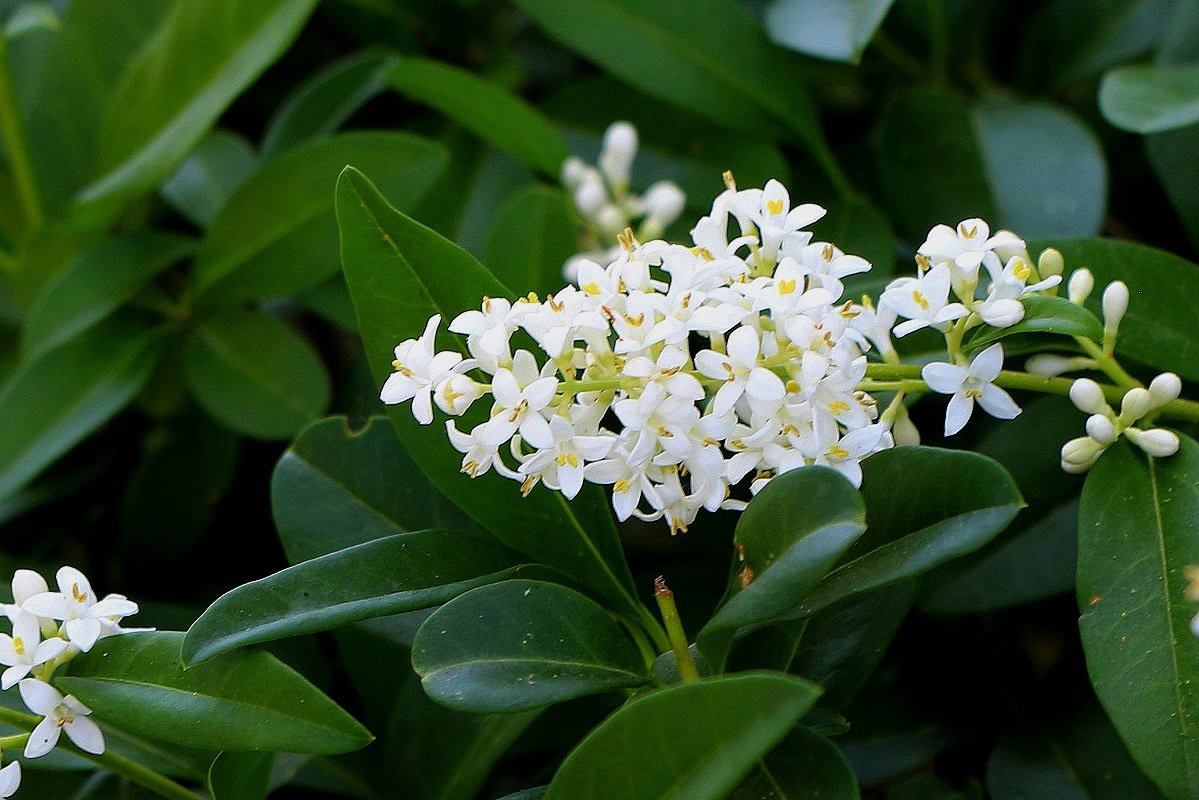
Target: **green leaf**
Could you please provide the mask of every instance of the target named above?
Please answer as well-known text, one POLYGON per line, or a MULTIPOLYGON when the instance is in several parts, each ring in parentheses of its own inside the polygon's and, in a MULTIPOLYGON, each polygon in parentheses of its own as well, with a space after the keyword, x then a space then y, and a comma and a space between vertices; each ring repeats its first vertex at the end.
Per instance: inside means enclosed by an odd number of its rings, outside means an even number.
POLYGON ((1199 266, 1170 253, 1127 241, 1096 239, 1054 240, 1032 244, 1036 250, 1050 244, 1062 251, 1068 270, 1083 267, 1092 270, 1099 288, 1114 280, 1122 280, 1128 285, 1132 299, 1119 331, 1117 354, 1126 356, 1159 369, 1172 371, 1189 380, 1199 380, 1199 339, 1195 335, 1194 321, 1199 318, 1199 266))
POLYGON ((1107 169, 1100 143, 1092 131, 1078 118, 1050 104, 1014 102, 1005 100, 984 100, 971 109, 971 118, 998 213, 997 222, 1025 237, 1093 235, 1099 231, 1106 209, 1107 169))
POLYGON ((295 565, 269 576, 235 588, 218 598, 188 629, 181 654, 186 664, 198 663, 225 652, 255 644, 327 630, 366 619, 436 606, 476 586, 492 583, 510 573, 518 560, 513 552, 483 539, 449 531, 430 530, 396 535, 358 545, 295 565))
POLYGON ((265 800, 276 754, 268 752, 221 752, 211 765, 207 778, 208 789, 212 800, 265 800))
POLYGON ((0 437, 0 497, 6 497, 21 488, 57 458, 109 420, 132 401, 150 377, 162 353, 163 331, 117 317, 22 366, 0 389, 0 419, 6 420, 4 435, 0 437))
POLYGON ((259 157, 248 140, 238 134, 223 130, 216 130, 204 139, 160 189, 162 196, 185 217, 200 228, 208 228, 237 189, 258 167, 259 157))
POLYGON ((1185 435, 1177 456, 1149 460, 1124 442, 1112 446, 1088 475, 1082 495, 1079 518, 1078 602, 1083 612, 1079 623, 1089 671, 1095 690, 1134 759, 1170 799, 1181 800, 1199 795, 1199 735, 1193 723, 1199 713, 1199 640, 1188 627, 1196 608, 1184 598, 1184 567, 1199 564, 1199 543, 1193 526, 1199 517, 1199 444, 1185 435))
POLYGON ((175 3, 156 32, 130 64, 112 97, 100 132, 99 157, 101 176, 80 191, 73 210, 75 223, 90 228, 101 228, 118 213, 125 202, 155 187, 177 168, 233 100, 290 45, 316 4, 316 0, 214 0, 202 3, 175 3))
POLYGON ((492 82, 477 77, 455 66, 427 59, 410 57, 401 59, 388 68, 385 79, 390 87, 416 101, 434 108, 465 127, 484 141, 507 152, 550 177, 557 179, 563 161, 570 153, 565 142, 552 124, 533 108, 492 82))
POLYGON ((1075 337, 1083 337, 1096 342, 1102 342, 1103 326, 1096 316, 1086 309, 1063 297, 1035 294, 1021 299, 1025 309, 1025 317, 1014 325, 1004 328, 983 327, 967 342, 966 351, 971 352, 1011 335, 1026 333, 1047 333, 1075 337))
POLYGON ((766 753, 788 733, 819 696, 819 688, 807 681, 778 673, 751 672, 669 687, 632 700, 599 725, 566 757, 545 794, 546 800, 607 800, 616 796, 625 800, 723 800, 766 753))
POLYGON ((68 673, 55 678, 54 683, 93 709, 97 717, 162 741, 218 750, 255 750, 321 754, 346 752, 365 746, 373 738, 362 726, 295 671, 264 651, 237 652, 185 669, 179 657, 183 633, 157 632, 106 638, 71 662, 68 673))
POLYGON ((767 31, 773 41, 807 55, 838 61, 857 63, 895 0, 774 0, 767 10, 764 22, 767 31))
POLYGON ((1193 248, 1199 249, 1199 160, 1191 158, 1192 153, 1199 151, 1199 125, 1146 137, 1146 147, 1150 163, 1158 179, 1163 186, 1176 212, 1180 223, 1187 233, 1193 248))
MULTIPOLYGON (((378 385, 392 372, 393 347, 419 333, 430 316, 440 313, 445 322, 467 308, 476 308, 484 296, 510 297, 514 295, 471 256, 423 226, 393 209, 364 175, 349 167, 337 183, 337 211, 342 234, 342 261, 351 295, 354 299, 367 356, 378 385)), ((635 614, 645 613, 632 594, 632 582, 602 492, 584 490, 573 503, 581 512, 577 517, 560 493, 538 490, 519 500, 516 485, 490 474, 472 482, 460 474, 460 455, 449 446, 443 427, 417 425, 408 408, 390 407, 388 413, 408 452, 419 453, 418 465, 440 491, 504 543, 542 563, 560 569, 635 614), (579 519, 590 520, 587 528, 579 519)))
POLYGON ((705 118, 745 132, 772 137, 781 121, 802 141, 835 181, 841 177, 821 130, 815 107, 804 85, 801 65, 767 40, 757 20, 732 0, 660 0, 651 4, 629 0, 599 0, 578 4, 565 4, 552 0, 518 0, 517 4, 553 37, 620 79, 668 103, 679 105, 705 118))
POLYGON ((500 281, 521 291, 533 291, 541 295, 555 292, 564 287, 563 264, 578 251, 577 225, 571 208, 561 191, 538 185, 529 187, 512 196, 501 209, 490 230, 484 252, 486 263, 500 281))
POLYGON ((856 777, 837 746, 826 738, 799 726, 764 757, 748 778, 729 795, 729 800, 858 800, 860 794, 856 777))
POLYGON ((974 217, 993 219, 997 216, 983 159, 977 143, 968 110, 956 96, 940 89, 918 88, 897 94, 884 109, 879 122, 876 149, 883 192, 891 216, 900 234, 915 242, 923 241, 929 229, 936 224, 955 224, 958 220, 974 217))
POLYGON ((872 268, 868 275, 876 277, 889 275, 894 272, 897 248, 894 233, 886 216, 866 199, 856 199, 851 201, 835 201, 828 203, 828 213, 811 227, 815 239, 834 243, 845 252, 861 256, 871 263, 872 268))
POLYGON ((1099 107, 1105 118, 1113 125, 1127 131, 1144 134, 1163 132, 1191 125, 1199 121, 1199 65, 1180 66, 1131 66, 1113 70, 1105 75, 1099 90, 1099 107))
POLYGON ((72 262, 47 285, 31 306, 23 334, 23 345, 27 358, 32 358, 71 339, 107 317, 131 298, 157 274, 188 255, 194 247, 192 240, 175 235, 153 232, 130 234, 109 239, 72 262))
POLYGON ((506 712, 528 710, 599 692, 643 685, 650 681, 650 673, 639 651, 615 619, 590 599, 561 585, 527 580, 509 580, 472 590, 446 603, 421 626, 412 648, 412 664, 429 696, 451 708, 477 712, 506 712))
POLYGON ((807 596, 865 529, 865 512, 860 495, 849 481, 833 470, 822 467, 806 467, 784 473, 771 481, 750 503, 737 524, 734 542, 738 554, 730 584, 722 605, 696 638, 709 662, 718 669, 723 663, 730 637, 738 628, 766 623, 792 609, 802 597, 807 596))
POLYGON ((268 157, 303 144, 327 138, 340 128, 353 113, 386 89, 384 74, 395 58, 384 52, 369 51, 353 54, 333 62, 299 84, 288 96, 274 114, 262 138, 261 151, 268 157))
POLYGON ((987 457, 973 453, 925 447, 900 447, 878 453, 863 461, 862 495, 866 506, 867 533, 857 542, 847 561, 829 574, 787 617, 806 618, 838 601, 917 576, 951 559, 975 551, 1004 529, 1024 504, 1015 483, 1001 466, 987 457))
POLYGON ((1155 61, 1159 64, 1180 64, 1199 60, 1199 4, 1193 0, 1181 0, 1176 3, 1165 32, 1158 45, 1155 61))
POLYGON ((239 433, 261 439, 282 439, 291 437, 306 423, 323 412, 331 399, 329 378, 319 357, 309 344, 282 321, 268 315, 228 309, 212 316, 198 327, 185 353, 185 373, 188 387, 201 406, 216 419, 239 433))
POLYGON ((318 420, 303 430, 278 462, 271 480, 271 498, 274 518, 284 550, 292 564, 399 533, 430 529, 466 530, 473 524, 431 485, 402 446, 384 416, 371 417, 358 431, 350 428, 348 418, 340 416, 318 420))
POLYGON ((336 250, 337 233, 332 189, 341 170, 351 161, 376 174, 401 208, 412 207, 445 169, 446 157, 444 150, 430 141, 402 133, 355 132, 342 134, 291 150, 273 159, 246 181, 223 208, 197 252, 194 289, 206 303, 226 304, 289 294, 307 289, 334 275, 338 269, 336 250))

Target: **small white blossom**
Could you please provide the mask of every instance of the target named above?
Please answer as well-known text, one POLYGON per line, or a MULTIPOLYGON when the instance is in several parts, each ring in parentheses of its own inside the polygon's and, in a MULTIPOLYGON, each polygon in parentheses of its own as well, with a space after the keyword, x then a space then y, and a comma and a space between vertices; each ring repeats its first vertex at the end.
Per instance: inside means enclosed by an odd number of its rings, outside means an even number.
POLYGON ((954 228, 944 225, 937 225, 930 231, 926 240, 917 251, 935 264, 944 263, 951 264, 956 273, 968 279, 977 276, 979 266, 984 264, 992 274, 999 273, 1000 257, 996 251, 1006 249, 1024 249, 1024 243, 1017 237, 1007 231, 1001 231, 991 237, 989 225, 983 220, 975 218, 962 221, 954 228))
POLYGON ((386 381, 379 396, 385 404, 397 404, 411 400, 413 415, 422 424, 428 424, 433 420, 432 405, 432 393, 434 386, 450 375, 455 368, 461 366, 462 356, 456 352, 434 353, 434 338, 441 319, 440 315, 435 315, 428 322, 424 332, 419 339, 405 341, 395 348, 394 372, 386 381))
POLYGON ((41 641, 38 619, 32 615, 23 615, 13 623, 13 635, 0 634, 0 663, 7 667, 0 679, 0 689, 7 690, 30 674, 33 668, 54 660, 66 650, 69 644, 65 639, 54 637, 41 641))
POLYGON ((952 395, 947 408, 944 430, 946 437, 961 431, 971 416, 976 400, 988 414, 1000 419, 1013 419, 1022 411, 1005 390, 993 384, 1002 369, 1003 357, 1002 345, 996 343, 979 353, 968 367, 954 364, 936 362, 925 365, 922 370, 922 377, 931 390, 939 393, 952 395))
POLYGON ((0 798, 10 798, 16 793, 20 786, 22 774, 21 771, 21 765, 19 761, 15 761, 0 769, 0 798))
POLYGON ((50 752, 56 745, 63 731, 77 747, 86 752, 97 755, 105 753, 105 743, 103 734, 97 725, 87 717, 93 712, 71 695, 63 696, 58 690, 44 682, 28 678, 20 681, 19 690, 23 701, 30 711, 43 717, 31 734, 24 751, 25 758, 38 758, 50 752))
POLYGON ((918 278, 901 278, 891 282, 880 299, 908 321, 896 325, 894 332, 898 338, 926 327, 942 328, 945 324, 968 315, 969 311, 962 303, 949 303, 950 281, 950 270, 943 263, 932 267, 918 278))
POLYGON ((89 651, 98 639, 106 634, 105 625, 115 625, 122 618, 137 613, 138 605, 121 595, 109 595, 102 599, 95 595, 87 578, 79 570, 65 565, 58 570, 56 577, 59 591, 41 593, 28 598, 22 605, 23 609, 38 616, 63 621, 63 630, 69 642, 84 652, 89 651))

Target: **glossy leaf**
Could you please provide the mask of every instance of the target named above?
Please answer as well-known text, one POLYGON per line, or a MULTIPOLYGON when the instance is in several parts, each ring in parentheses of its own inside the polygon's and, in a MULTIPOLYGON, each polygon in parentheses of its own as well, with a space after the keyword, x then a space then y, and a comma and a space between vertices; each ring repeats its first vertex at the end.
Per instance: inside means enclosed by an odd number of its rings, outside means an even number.
MULTIPOLYGON (((507 152, 546 175, 556 179, 569 150, 555 127, 537 111, 492 82, 475 76, 455 66, 422 58, 403 58, 388 68, 385 79, 390 87, 416 101, 434 108, 468 129, 484 141, 507 152)), ((368 171, 366 167, 355 162, 356 166, 368 171)))
POLYGON ((774 0, 767 10, 764 22, 767 31, 773 41, 807 55, 839 61, 856 63, 867 46, 895 0, 774 0))
POLYGON ((763 758, 747 779, 729 796, 729 800, 857 800, 860 796, 857 779, 837 746, 826 738, 803 727, 797 727, 763 758))
POLYGON ((741 627, 769 622, 790 610, 817 585, 865 529, 865 510, 854 486, 836 471, 821 467, 806 467, 781 474, 754 497, 738 523, 733 541, 738 553, 728 591, 720 608, 697 637, 711 665, 722 665, 729 634, 741 627))
MULTIPOLYGON (((431 315, 441 313, 444 323, 465 309, 477 307, 483 297, 514 296, 471 256, 423 226, 393 209, 363 174, 348 168, 338 182, 337 207, 342 236, 342 261, 371 367, 379 386, 392 371, 393 348, 401 341, 418 335, 431 315)), ((417 463, 437 489, 506 544, 540 562, 566 572, 636 614, 643 607, 632 597, 631 579, 601 492, 583 491, 573 502, 578 518, 560 493, 539 490, 520 500, 516 487, 491 474, 472 482, 460 474, 460 455, 449 446, 442 426, 420 426, 407 408, 391 407, 388 412, 407 450, 421 454, 417 463)))
POLYGON ((195 225, 205 229, 211 224, 240 185, 258 168, 259 158, 252 145, 243 136, 224 130, 217 130, 205 138, 161 187, 160 192, 169 203, 195 225))
POLYGON ((191 252, 194 244, 187 238, 163 233, 145 232, 116 237, 106 241, 74 261, 47 285, 32 305, 24 328, 23 341, 26 358, 31 358, 69 340, 104 319, 130 299, 156 275, 191 252))
POLYGON ((499 280, 509 286, 519 287, 519 291, 532 291, 542 295, 555 292, 564 287, 563 264, 579 250, 573 211, 563 192, 538 185, 529 187, 511 197, 498 214, 489 232, 484 253, 486 263, 499 280))
MULTIPOLYGON (((1116 352, 1163 370, 1173 371, 1188 380, 1199 380, 1199 339, 1194 336, 1194 321, 1199 318, 1199 266, 1172 254, 1136 243, 1109 239, 1074 239, 1049 242, 1063 253, 1068 270, 1084 266, 1094 273, 1097 286, 1101 287, 1114 280, 1123 280, 1128 286, 1133 299, 1121 324, 1116 352)), ((1036 243, 1036 249, 1047 243, 1036 243)))
POLYGON ((179 659, 183 633, 160 632, 105 638, 71 662, 69 673, 55 678, 54 683, 92 708, 98 717, 156 739, 208 749, 282 751, 304 753, 337 753, 358 749, 371 741, 371 734, 299 674, 262 650, 234 653, 185 669, 179 659))
POLYGON ((975 551, 1004 529, 1024 504, 1014 481, 995 461, 975 453, 924 447, 901 447, 876 454, 865 461, 862 493, 866 506, 867 532, 848 555, 850 559, 829 574, 787 617, 807 617, 839 601, 919 575, 953 558, 975 551))
POLYGON ((1199 563, 1199 543, 1194 534, 1194 521, 1199 518, 1199 444, 1184 435, 1178 455, 1163 459, 1148 459, 1123 441, 1108 450, 1088 475, 1081 500, 1079 524, 1078 598, 1082 614, 1079 624, 1089 672, 1095 690, 1134 759, 1171 800, 1192 797, 1199 793, 1199 737, 1194 724, 1199 711, 1199 639, 1189 631, 1195 608, 1184 600, 1184 567, 1199 563))
POLYGON ((348 548, 304 562, 229 591, 216 600, 189 628, 181 651, 184 661, 191 664, 249 645, 328 630, 361 620, 437 606, 469 589, 499 580, 516 565, 515 553, 482 539, 448 531, 433 530, 399 534, 348 548))
POLYGON ((330 64, 304 81, 291 92, 273 116, 262 138, 261 147, 263 154, 268 157, 303 144, 329 137, 357 110, 386 89, 384 74, 394 58, 384 52, 368 51, 351 55, 330 64))
POLYGON ((166 180, 204 136, 226 107, 278 57, 294 38, 316 4, 316 0, 215 0, 203 3, 179 3, 171 8, 158 31, 131 63, 109 103, 99 140, 99 162, 102 175, 79 192, 73 212, 76 222, 89 227, 100 227, 119 211, 124 202, 166 180))
POLYGON ((1178 66, 1131 66, 1112 71, 1105 76, 1099 90, 1099 106, 1105 118, 1116 127, 1132 132, 1145 134, 1163 132, 1187 126, 1199 122, 1199 65, 1178 66))
POLYGON ((212 764, 207 777, 208 790, 213 800, 263 800, 267 795, 275 754, 258 752, 221 752, 212 764))
POLYGON ((1047 104, 992 100, 979 103, 971 110, 971 118, 998 214, 992 221, 1028 237, 1056 235, 1078 236, 1098 233, 1106 208, 1107 170, 1102 149, 1094 133, 1078 119, 1060 108, 1047 104))
POLYGON ((162 353, 163 331, 118 317, 36 358, 22 367, 6 381, 0 392, 0 418, 6 420, 4 435, 0 437, 0 498, 20 489, 57 458, 102 425, 132 401, 149 379, 162 353))
POLYGON ((290 437, 306 423, 323 412, 330 400, 329 378, 321 361, 310 345, 282 321, 264 314, 230 310, 211 316, 197 329, 185 355, 185 370, 188 387, 201 406, 216 419, 236 431, 255 438, 278 439, 290 437))
POLYGON ((1103 325, 1093 313, 1063 297, 1044 295, 1031 295, 1022 299, 1025 310, 1024 318, 1014 325, 1004 328, 983 327, 967 344, 967 351, 974 351, 1008 336, 1023 333, 1048 333, 1074 337, 1083 337, 1096 342, 1102 342, 1103 325))
POLYGON ((271 480, 271 496, 274 518, 285 551, 292 564, 399 533, 431 529, 464 530, 473 524, 431 485, 402 446, 385 417, 370 417, 362 428, 352 429, 346 416, 322 419, 305 428, 278 462, 271 480))
POLYGON ((429 696, 451 708, 479 712, 507 712, 531 709, 594 693, 642 685, 650 681, 649 670, 636 646, 612 616, 588 598, 561 585, 527 580, 510 580, 475 589, 448 602, 423 624, 412 646, 412 664, 429 696))
POLYGON ((206 303, 222 303, 284 295, 312 287, 338 272, 333 188, 342 169, 348 163, 358 164, 378 177, 402 209, 412 206, 440 175, 445 165, 445 152, 432 142, 403 133, 354 132, 342 134, 289 151, 268 162, 242 185, 217 217, 196 254, 195 289, 206 303))
POLYGON ((547 790, 546 800, 598 800, 619 797, 623 800, 723 800, 814 703, 820 692, 814 684, 782 674, 750 672, 665 688, 632 700, 599 725, 566 758, 547 790))

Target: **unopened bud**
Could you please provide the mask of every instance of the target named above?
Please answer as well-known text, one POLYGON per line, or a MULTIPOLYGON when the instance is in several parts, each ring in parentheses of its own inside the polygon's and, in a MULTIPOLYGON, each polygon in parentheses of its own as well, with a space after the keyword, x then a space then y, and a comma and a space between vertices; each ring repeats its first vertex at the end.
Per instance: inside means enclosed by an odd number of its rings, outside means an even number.
POLYGON ((579 157, 573 155, 566 158, 563 162, 561 169, 561 179, 565 187, 572 192, 582 183, 590 169, 579 157))
POLYGON ((1063 256, 1060 252, 1054 248, 1048 248, 1040 254, 1037 265, 1039 275, 1043 279, 1063 274, 1065 265, 1063 256))
POLYGON ((1179 437, 1173 432, 1160 428, 1145 430, 1131 428, 1126 431, 1127 437, 1137 446, 1152 457, 1166 457, 1174 455, 1178 451, 1180 444, 1179 437))
POLYGON ((608 199, 606 190, 599 175, 593 171, 588 171, 584 176, 582 181, 574 191, 574 202, 581 215, 588 219, 593 221, 598 213, 607 203, 608 199))
POLYGON ((628 220, 623 212, 614 205, 608 204, 603 207, 595 217, 595 221, 598 226, 608 238, 614 237, 626 228, 628 220))
POLYGON ((1085 357, 1065 357, 1053 354, 1040 354, 1030 357, 1026 363, 1026 371, 1046 377, 1056 377, 1067 372, 1093 368, 1095 366, 1093 360, 1085 357))
POLYGON ((891 429, 894 441, 897 446, 916 445, 920 444, 920 436, 919 431, 906 412, 896 420, 891 429))
POLYGON ((1105 446, 1090 437, 1086 436, 1071 440, 1064 445, 1061 451, 1061 467, 1067 472, 1075 474, 1087 471, 1092 467, 1104 450, 1105 446))
POLYGON ((1024 319, 1025 311, 1023 304, 1019 300, 1006 298, 993 301, 982 308, 980 315, 985 323, 997 328, 1008 328, 1024 319))
POLYGON ((1109 342, 1113 343, 1117 334, 1119 326, 1127 310, 1129 302, 1129 291, 1127 285, 1120 281, 1115 281, 1108 285, 1103 294, 1102 305, 1104 320, 1104 335, 1105 343, 1109 342))
POLYGON ((628 184, 632 165, 638 146, 638 135, 633 125, 627 122, 614 122, 607 129, 603 138, 603 146, 600 157, 600 168, 619 194, 628 184))
POLYGON ((1082 305, 1090 295, 1094 287, 1094 278, 1092 273, 1085 268, 1076 270, 1071 274, 1067 288, 1067 296, 1070 301, 1078 305, 1082 305))
POLYGON ((1089 436, 1101 444, 1108 445, 1115 441, 1118 435, 1115 425, 1111 419, 1105 414, 1094 414, 1086 421, 1086 430, 1089 436))
POLYGON ((1103 413, 1109 410, 1101 388, 1096 382, 1090 379, 1082 378, 1074 381, 1069 391, 1070 399, 1079 410, 1089 414, 1103 413))
POLYGON ((17 569, 14 574, 12 580, 12 588, 15 604, 20 605, 31 597, 37 594, 48 592, 48 586, 44 578, 37 572, 26 569, 17 569))
POLYGON ((649 187, 643 197, 643 205, 648 224, 651 223, 663 229, 679 218, 685 207, 686 195, 677 185, 670 181, 659 181, 649 187))
POLYGON ((1024 243, 1015 233, 1007 230, 998 230, 993 238, 1002 242, 994 247, 994 251, 1001 261, 1006 264, 1011 258, 1020 257, 1031 263, 1030 258, 1024 243))
POLYGON ((1148 388, 1152 401, 1153 408, 1158 408, 1176 400, 1180 396, 1182 385, 1179 376, 1173 373, 1162 373, 1155 377, 1151 382, 1148 388))
POLYGON ((1152 409, 1152 401, 1150 393, 1145 388, 1137 387, 1126 391, 1121 404, 1120 419, 1125 425, 1131 424, 1145 416, 1152 409))

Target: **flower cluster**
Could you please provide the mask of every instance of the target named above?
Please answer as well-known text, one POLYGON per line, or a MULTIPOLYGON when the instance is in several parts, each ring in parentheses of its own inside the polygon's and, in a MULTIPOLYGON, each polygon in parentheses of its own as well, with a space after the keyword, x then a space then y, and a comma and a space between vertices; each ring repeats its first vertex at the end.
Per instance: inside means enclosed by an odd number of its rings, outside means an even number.
POLYGON ((1081 473, 1090 469, 1102 453, 1122 435, 1151 457, 1164 457, 1176 454, 1181 443, 1176 433, 1162 428, 1143 428, 1136 425, 1157 410, 1179 397, 1181 390, 1181 380, 1174 373, 1163 373, 1154 378, 1148 388, 1136 387, 1129 389, 1123 396, 1118 415, 1109 404, 1099 384, 1088 378, 1077 379, 1071 387, 1070 397, 1076 408, 1090 415, 1086 423, 1087 436, 1071 439, 1061 450, 1061 465, 1064 470, 1071 473, 1081 473))
POLYGON ((646 241, 658 238, 682 213, 686 198, 682 190, 672 182, 666 180, 655 182, 641 196, 631 191, 631 171, 638 147, 638 133, 632 124, 622 121, 611 124, 605 132, 597 168, 574 156, 567 158, 562 165, 561 178, 573 201, 574 206, 589 228, 588 238, 596 246, 567 260, 563 269, 566 280, 575 281, 579 264, 586 259, 608 263, 619 256, 620 246, 601 247, 598 243, 613 243, 626 228, 633 228, 636 238, 646 241))
MULTIPOLYGON (((0 634, 0 663, 6 667, 0 678, 0 688, 7 690, 16 685, 25 705, 42 719, 28 736, 24 750, 25 758, 38 758, 54 749, 63 731, 80 750, 97 755, 105 751, 104 737, 98 726, 88 717, 92 712, 72 695, 64 696, 48 682, 55 670, 81 652, 88 652, 99 639, 128 632, 119 625, 122 619, 138 612, 137 604, 116 593, 98 599, 86 577, 77 569, 65 565, 56 573, 58 591, 52 591, 42 576, 30 570, 17 570, 12 577, 13 603, 0 605, 0 610, 11 623, 12 634, 0 634)), ((0 798, 11 797, 20 784, 20 763, 15 761, 0 770, 0 798)))

